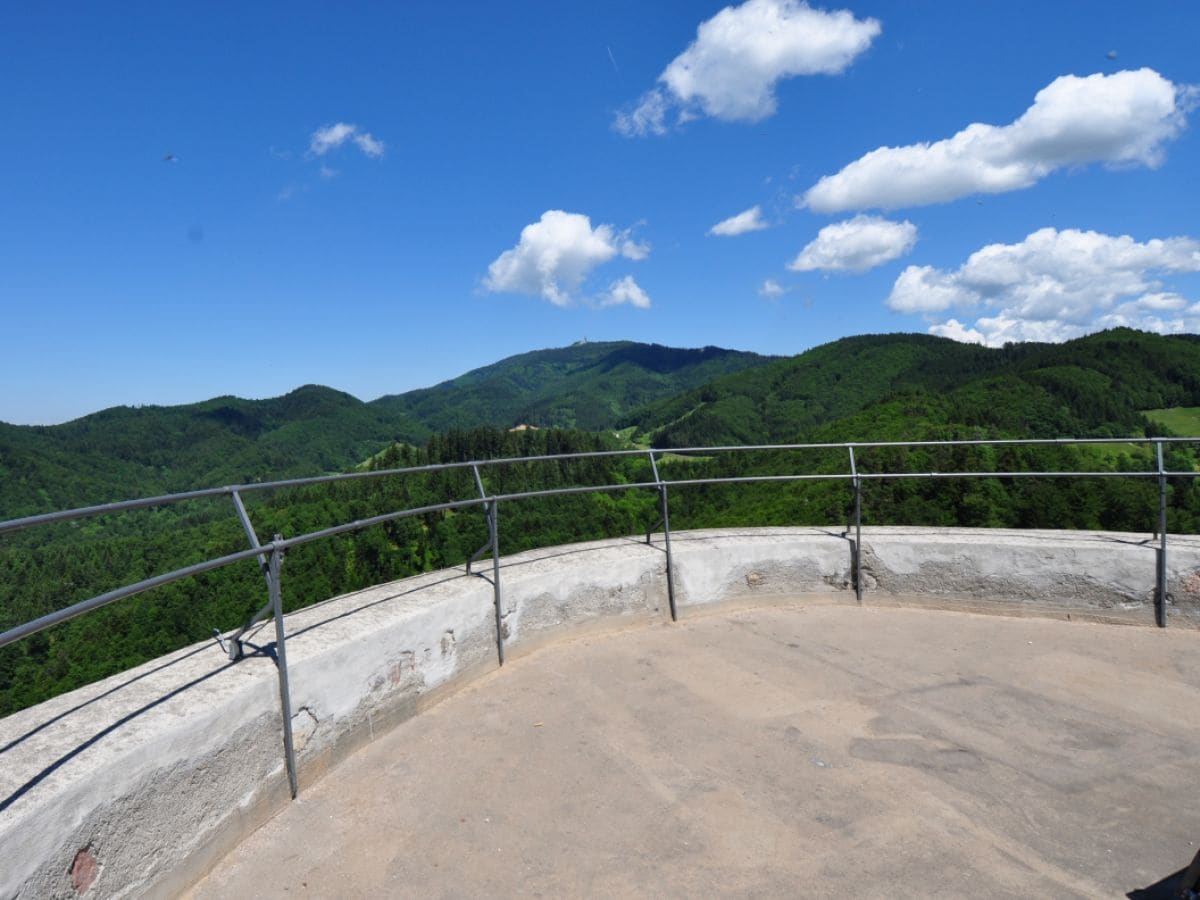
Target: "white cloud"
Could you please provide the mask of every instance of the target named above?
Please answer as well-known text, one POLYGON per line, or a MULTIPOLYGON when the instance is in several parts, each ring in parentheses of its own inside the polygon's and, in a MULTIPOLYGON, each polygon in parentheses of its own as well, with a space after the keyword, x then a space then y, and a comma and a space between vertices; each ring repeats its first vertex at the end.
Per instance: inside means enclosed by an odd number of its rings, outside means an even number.
POLYGON ((949 338, 960 342, 981 344, 985 343, 983 335, 977 330, 968 328, 956 319, 952 318, 943 323, 933 325, 928 329, 930 334, 949 338))
POLYGON ((770 298, 775 298, 781 296, 786 293, 786 289, 777 281, 770 278, 766 278, 758 290, 759 295, 770 298))
POLYGON ((775 85, 783 79, 801 75, 841 73, 882 30, 877 19, 858 20, 847 10, 829 12, 811 8, 801 0, 749 0, 741 5, 726 7, 698 27, 696 39, 662 71, 656 86, 642 96, 634 110, 618 114, 613 125, 624 135, 662 134, 667 130, 666 117, 671 108, 678 107, 680 122, 702 114, 726 121, 760 121, 776 111, 775 85))
POLYGON ((871 208, 891 209, 943 202, 978 193, 998 193, 1027 188, 1057 169, 1093 164, 1158 166, 1164 157, 1163 145, 1181 131, 1195 98, 1195 89, 1174 84, 1149 68, 1106 75, 1062 76, 1037 93, 1033 105, 1013 123, 1002 126, 974 123, 946 140, 896 147, 879 147, 832 175, 823 177, 796 202, 822 213, 871 208))
MULTIPOLYGON (((602 224, 592 227, 588 215, 548 209, 538 221, 523 227, 517 246, 505 251, 489 265, 484 287, 490 291, 540 296, 556 305, 567 306, 574 300, 583 281, 595 268, 619 255, 635 260, 643 259, 649 253, 649 245, 631 240, 628 230, 618 232, 612 225, 602 224)), ((629 276, 610 287, 601 304, 628 303, 637 306, 649 306, 649 299, 629 276)))
POLYGON ((663 89, 655 88, 643 95, 636 107, 627 112, 619 112, 615 115, 613 126, 618 132, 627 137, 651 134, 662 135, 667 132, 666 117, 671 103, 663 89))
POLYGON ((814 271, 862 272, 897 258, 909 252, 917 241, 917 227, 909 221, 897 222, 873 216, 859 215, 852 219, 832 224, 821 229, 815 239, 806 246, 787 267, 794 271, 814 271))
POLYGON ((926 266, 909 266, 897 279, 886 304, 895 311, 930 315, 952 309, 979 311, 973 329, 952 318, 931 324, 930 332, 960 339, 974 339, 995 347, 1009 341, 1062 341, 1104 328, 1127 326, 1161 333, 1200 332, 1200 305, 1173 291, 1165 290, 1158 276, 1200 272, 1200 241, 1185 236, 1139 242, 1127 235, 1112 236, 1091 231, 1044 229, 1034 232, 1017 244, 990 244, 972 254, 958 270, 948 271, 926 266))
POLYGON ((385 148, 384 143, 368 133, 359 129, 357 125, 340 122, 319 128, 311 135, 309 153, 313 156, 322 156, 350 141, 356 145, 368 157, 379 158, 384 155, 385 148))
POLYGON ((623 232, 621 236, 620 249, 621 255, 633 261, 640 261, 648 257, 651 248, 648 242, 642 241, 636 241, 629 237, 627 232, 623 232))
POLYGON ((640 309, 648 309, 652 305, 649 297, 630 275, 626 276, 611 284, 606 294, 602 295, 599 301, 599 305, 604 306, 627 304, 640 309))
POLYGON ((344 123, 320 127, 312 135, 310 141, 310 153, 317 156, 321 156, 344 143, 356 131, 356 126, 344 123))
POLYGON ((953 276, 929 266, 909 266, 898 277, 886 302, 893 311, 908 313, 927 313, 938 312, 958 306, 967 308, 975 304, 975 298, 972 292, 962 287, 953 276))
POLYGON ((768 228, 768 223, 763 219, 761 207, 757 205, 740 213, 719 222, 706 233, 713 236, 735 236, 768 228))
POLYGON ((379 158, 383 156, 385 148, 383 142, 378 140, 368 133, 362 132, 357 134, 353 138, 354 142, 365 155, 374 158, 379 158))

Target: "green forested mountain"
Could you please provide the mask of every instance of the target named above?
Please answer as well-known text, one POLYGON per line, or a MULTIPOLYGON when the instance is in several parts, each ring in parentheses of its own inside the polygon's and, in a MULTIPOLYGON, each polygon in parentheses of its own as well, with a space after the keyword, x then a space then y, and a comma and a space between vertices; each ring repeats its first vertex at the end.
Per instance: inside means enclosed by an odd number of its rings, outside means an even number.
POLYGON ((159 493, 347 468, 389 442, 415 430, 397 418, 389 421, 352 396, 323 387, 307 385, 283 397, 261 400, 221 397, 195 404, 167 407, 116 407, 57 426, 29 427, 0 424, 0 518, 159 493))
POLYGON ((1141 411, 1200 404, 1200 338, 1194 335, 1160 336, 1119 328, 1060 344, 1021 344, 992 349, 916 334, 870 335, 843 339, 754 370, 731 374, 634 412, 623 420, 661 447, 809 440, 890 439, 969 435, 1060 437, 1140 435, 1153 426, 1141 411))
POLYGON ((989 349, 925 335, 870 335, 843 339, 784 360, 719 349, 685 350, 629 342, 591 343, 518 355, 433 387, 366 402, 314 384, 278 398, 251 401, 229 396, 177 407, 112 408, 59 426, 28 427, 0 424, 0 518, 191 488, 347 470, 394 442, 422 443, 435 433, 484 425, 506 429, 520 423, 591 431, 632 425, 646 441, 663 447, 804 440, 891 439, 982 434, 1016 436, 1124 436, 1154 428, 1141 411, 1200 405, 1200 338, 1113 330, 1059 345, 1025 344, 989 349))
POLYGON ((594 431, 611 428, 620 417, 641 406, 671 396, 725 374, 756 368, 771 362, 771 357, 711 347, 695 350, 625 342, 587 343, 517 355, 427 389, 381 398, 370 404, 375 410, 411 418, 429 432, 473 428, 478 426, 511 427, 520 424, 594 431))
POLYGON ((34 427, 0 424, 0 519, 63 508, 203 487, 347 470, 395 441, 420 443, 437 431, 483 425, 505 428, 521 423, 598 430, 608 428, 632 408, 671 395, 722 374, 768 363, 771 358, 712 347, 690 350, 626 342, 584 344, 514 356, 432 388, 384 397, 369 403, 329 388, 309 384, 281 397, 258 401, 223 396, 195 404, 167 407, 116 407, 57 426, 34 427))
MULTIPOLYGON (((0 517, 147 494, 354 467, 395 468, 435 462, 615 449, 625 440, 608 431, 620 416, 659 446, 731 443, 1027 436, 1132 436, 1200 422, 1200 339, 1115 330, 1064 344, 985 349, 918 334, 850 337, 777 362, 719 350, 685 351, 635 344, 594 344, 517 356, 434 388, 369 402, 313 385, 269 401, 222 398, 183 407, 109 410, 59 427, 0 427, 0 517), (520 420, 534 424, 559 421, 596 430, 506 431, 520 420), (490 420, 494 426, 430 431, 440 423, 490 420)), ((0 630, 138 579, 244 548, 247 541, 225 497, 0 535, 0 630)), ((0 650, 0 715, 234 626, 264 601, 261 575, 250 561, 134 597, 0 650)), ((865 523, 1152 530, 1158 521, 1158 487, 1154 478, 868 480, 862 496, 865 523)), ((294 548, 287 556, 284 597, 288 609, 420 571, 459 564, 484 542, 487 529, 480 509, 424 514, 294 548)), ((474 496, 477 488, 467 469, 283 489, 246 497, 259 537, 290 536, 383 513, 474 496)), ((845 480, 674 487, 670 493, 673 528, 845 522, 852 496, 845 480)), ((502 552, 591 538, 635 533, 657 522, 656 491, 632 489, 505 502, 502 517, 502 552)), ((1154 461, 1132 445, 1117 443, 1085 447, 976 446, 862 450, 859 471, 1150 471, 1154 461)), ((497 494, 568 485, 645 482, 652 477, 645 457, 623 457, 513 464, 484 472, 486 489, 497 494)), ((658 466, 668 480, 751 474, 846 473, 845 449, 667 456, 658 466)), ((1200 479, 1176 479, 1168 487, 1170 530, 1200 531, 1200 479)), ((1195 468, 1194 448, 1170 448, 1169 469, 1195 468)))

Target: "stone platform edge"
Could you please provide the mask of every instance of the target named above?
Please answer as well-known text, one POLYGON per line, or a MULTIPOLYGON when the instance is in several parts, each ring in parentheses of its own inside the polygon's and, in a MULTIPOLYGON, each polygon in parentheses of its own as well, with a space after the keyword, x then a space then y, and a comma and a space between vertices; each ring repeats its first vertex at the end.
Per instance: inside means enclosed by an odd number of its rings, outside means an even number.
MULTIPOLYGON (((0 720, 0 897, 175 896, 208 871, 225 853, 290 802, 283 760, 278 690, 269 626, 251 638, 261 651, 231 665, 214 642, 201 643, 0 720)), ((329 600, 286 616, 292 708, 301 791, 353 750, 497 665, 496 634, 490 564, 469 576, 460 568, 421 575, 329 600)), ((1149 534, 872 527, 863 530, 864 605, 909 604, 967 611, 1074 617, 1152 625, 1158 548, 1149 534)), ((650 545, 634 537, 546 548, 501 558, 502 633, 510 657, 579 629, 669 621, 665 545, 660 533, 650 545)), ((721 606, 792 602, 854 602, 851 533, 840 527, 726 529, 674 533, 671 540, 676 604, 681 617, 721 606)), ((1200 628, 1200 537, 1171 535, 1168 550, 1169 627, 1200 628)))

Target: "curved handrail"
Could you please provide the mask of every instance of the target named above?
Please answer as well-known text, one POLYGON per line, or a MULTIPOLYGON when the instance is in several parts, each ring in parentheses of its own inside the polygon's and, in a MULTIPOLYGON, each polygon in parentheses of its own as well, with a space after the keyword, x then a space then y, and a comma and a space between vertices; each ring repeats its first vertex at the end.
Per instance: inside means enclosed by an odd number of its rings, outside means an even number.
MULTIPOLYGON (((223 486, 90 506, 0 521, 0 534, 31 527, 99 515, 216 496, 223 496, 335 482, 524 463, 599 458, 635 457, 667 453, 675 455, 754 451, 864 449, 955 446, 1074 445, 1126 443, 1150 445, 1200 443, 1200 437, 1112 437, 1105 438, 985 439, 817 443, 796 443, 617 450, 496 458, 288 479, 223 486)), ((1157 476, 1158 472, 1094 473, 1065 472, 1040 474, 1157 476)), ((1170 477, 1193 477, 1195 472, 1173 471, 1164 473, 1170 477)), ((988 477, 1010 477, 1025 473, 990 473, 988 477)), ((954 474, 968 477, 983 473, 959 472, 954 474)))
MULTIPOLYGON (((1169 471, 1164 466, 1163 446, 1178 443, 1200 443, 1200 438, 1111 438, 995 439, 774 444, 635 450, 596 451, 478 460, 308 477, 204 489, 104 504, 1 521, 0 534, 99 515, 217 496, 230 496, 250 545, 248 549, 199 562, 97 595, 0 633, 0 648, 98 608, 169 583, 256 557, 267 582, 269 602, 229 638, 231 660, 242 658, 242 635, 271 612, 275 621, 275 657, 278 670, 285 757, 292 797, 298 793, 280 582, 282 555, 289 548, 412 516, 481 506, 487 515, 489 540, 467 563, 466 571, 485 552, 491 551, 498 663, 504 662, 497 509, 500 503, 543 497, 649 489, 659 492, 661 519, 650 531, 662 526, 666 564, 666 582, 672 621, 676 616, 671 553, 668 496, 670 488, 706 485, 812 481, 849 481, 854 493, 853 583, 857 598, 862 601, 861 554, 861 485, 864 480, 927 478, 1156 478, 1160 484, 1155 608, 1157 625, 1166 627, 1167 479, 1176 477, 1197 478, 1199 471, 1169 471), (479 495, 381 514, 286 538, 279 535, 266 544, 259 541, 240 496, 244 493, 346 481, 447 471, 470 470, 479 495), (1114 444, 1148 444, 1154 447, 1157 467, 1142 471, 927 471, 862 472, 855 450, 979 446, 1114 444), (628 483, 578 484, 540 490, 487 494, 480 469, 517 464, 629 457, 647 457, 654 480, 628 483), (659 456, 793 450, 845 450, 849 457, 846 471, 758 475, 733 475, 702 478, 664 478, 658 464, 659 456)), ((224 649, 220 632, 213 630, 224 649)))
MULTIPOLYGON (((705 485, 800 481, 977 478, 1156 478, 1197 477, 1200 472, 1157 469, 1135 471, 1115 470, 1093 471, 934 471, 864 472, 852 464, 846 472, 730 476, 672 479, 663 477, 654 465, 655 481, 582 485, 480 496, 386 513, 255 546, 250 549, 184 567, 101 594, 0 633, 0 647, 110 603, 179 580, 257 556, 264 561, 273 552, 408 517, 533 498, 603 492, 705 485)), ((1200 438, 1174 437, 1136 438, 1106 438, 992 439, 771 444, 597 451, 486 459, 232 485, 115 502, 0 521, 0 534, 65 521, 216 496, 239 496, 246 493, 339 482, 457 470, 478 470, 496 466, 603 458, 649 457, 654 464, 665 453, 675 455, 802 450, 848 450, 978 446, 1122 444, 1150 444, 1160 449, 1165 444, 1200 443, 1200 438)))

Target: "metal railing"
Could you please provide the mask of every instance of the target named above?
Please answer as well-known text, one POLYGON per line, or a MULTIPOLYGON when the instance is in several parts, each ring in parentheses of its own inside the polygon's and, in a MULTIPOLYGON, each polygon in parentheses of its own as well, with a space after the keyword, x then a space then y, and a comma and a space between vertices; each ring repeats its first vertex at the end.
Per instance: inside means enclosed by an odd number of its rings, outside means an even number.
POLYGON ((228 638, 213 629, 217 641, 233 662, 244 657, 244 635, 269 616, 273 618, 286 765, 292 797, 298 795, 281 586, 282 559, 289 548, 409 517, 479 507, 485 512, 489 540, 466 561, 466 574, 484 554, 491 553, 497 660, 503 666, 505 655, 499 553, 499 505, 506 502, 585 493, 656 490, 660 517, 647 533, 647 541, 662 527, 669 609, 672 621, 677 619, 670 538, 669 489, 703 485, 814 481, 846 481, 852 487, 852 579, 858 603, 864 598, 861 571, 862 515, 862 483, 874 480, 984 478, 1157 478, 1159 489, 1155 607, 1156 625, 1165 628, 1167 604, 1167 487, 1169 478, 1196 478, 1200 472, 1193 470, 1169 471, 1164 466, 1164 445, 1200 443, 1200 438, 1148 438, 979 439, 975 440, 774 444, 606 451, 500 458, 367 471, 219 487, 118 502, 0 521, 0 535, 28 528, 204 498, 229 497, 250 545, 247 549, 186 566, 94 596, 0 633, 0 648, 91 611, 160 586, 250 559, 257 559, 267 586, 268 601, 228 638), (390 512, 286 538, 277 533, 269 543, 260 543, 242 498, 250 493, 341 482, 452 471, 470 471, 477 495, 390 512), (957 471, 864 471, 855 450, 970 447, 975 446, 1081 446, 1091 444, 1128 444, 1153 446, 1156 467, 1148 470, 957 471), (648 460, 652 481, 580 485, 507 493, 487 493, 482 474, 487 469, 525 463, 564 462, 600 458, 640 458, 648 460), (664 478, 659 465, 665 455, 680 456, 777 451, 840 451, 847 453, 847 469, 836 472, 803 472, 674 479, 664 478))

